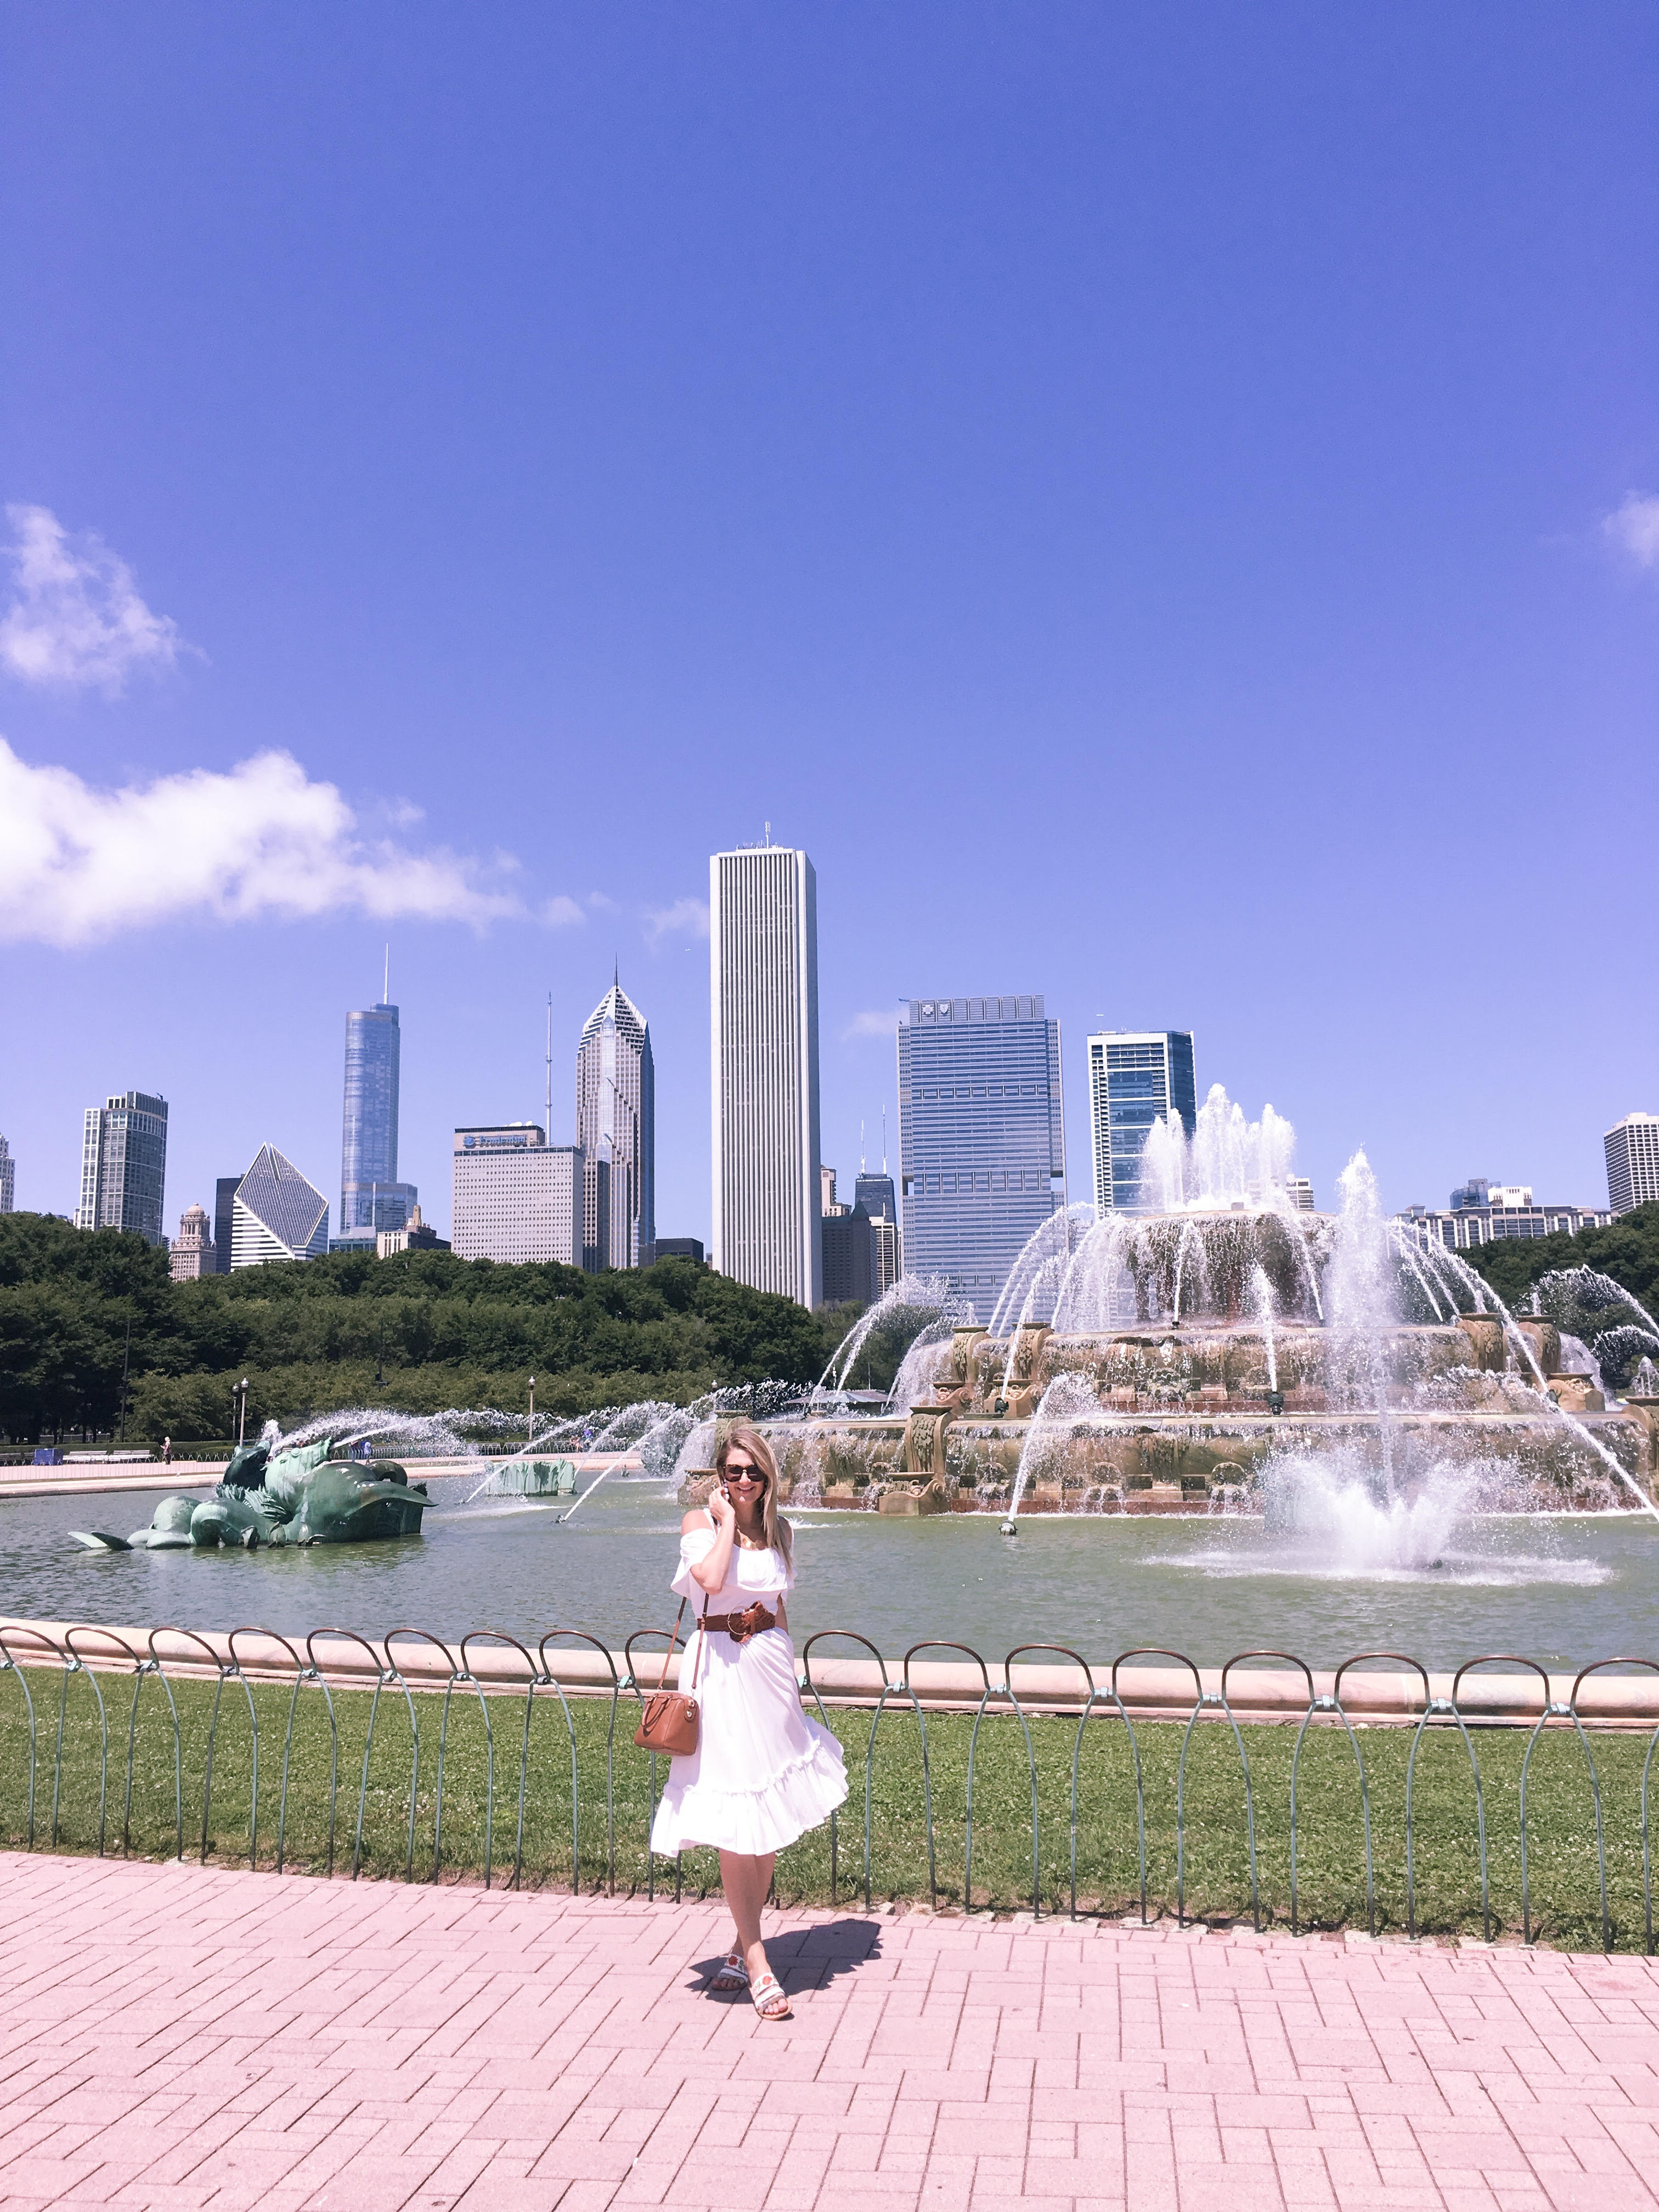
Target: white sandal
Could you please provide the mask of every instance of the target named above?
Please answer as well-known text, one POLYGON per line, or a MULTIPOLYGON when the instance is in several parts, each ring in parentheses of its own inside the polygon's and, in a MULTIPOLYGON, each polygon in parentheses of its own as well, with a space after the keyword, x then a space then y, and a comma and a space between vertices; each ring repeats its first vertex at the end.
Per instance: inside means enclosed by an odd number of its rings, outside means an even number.
POLYGON ((740 1944, 735 1943, 732 1949, 711 1978, 708 1986, 711 1992, 720 1994, 735 1994, 749 1986, 750 1977, 740 1944))
POLYGON ((769 1972, 752 1982, 750 1993, 758 2017, 768 2021, 784 2021, 793 2017, 793 2008, 781 1983, 769 1972), (781 2002, 783 2009, 771 2009, 781 2002))

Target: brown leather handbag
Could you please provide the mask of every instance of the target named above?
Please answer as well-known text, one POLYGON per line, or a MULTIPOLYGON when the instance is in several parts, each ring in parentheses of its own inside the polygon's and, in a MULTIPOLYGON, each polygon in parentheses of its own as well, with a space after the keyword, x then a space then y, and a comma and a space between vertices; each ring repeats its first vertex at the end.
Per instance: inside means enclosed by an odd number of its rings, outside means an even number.
POLYGON ((633 1741, 649 1753, 683 1757, 696 1752, 699 1740, 700 1708, 690 1689, 667 1692, 665 1683, 685 1608, 683 1600, 665 1656, 659 1691, 647 1698, 633 1741))

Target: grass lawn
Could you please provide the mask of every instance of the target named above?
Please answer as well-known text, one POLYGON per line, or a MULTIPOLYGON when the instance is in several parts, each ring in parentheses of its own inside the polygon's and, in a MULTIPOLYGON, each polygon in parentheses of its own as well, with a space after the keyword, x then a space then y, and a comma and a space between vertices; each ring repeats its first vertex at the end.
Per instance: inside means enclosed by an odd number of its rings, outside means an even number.
MULTIPOLYGON (((632 1746, 637 1701, 607 1702, 540 1692, 530 1709, 527 1760, 524 1697, 487 1701, 495 1750, 492 1880, 511 1881, 518 1852, 520 1774, 525 1779, 520 1882, 568 1887, 573 1877, 572 1730, 580 1797, 580 1886, 646 1889, 652 1763, 632 1746)), ((1005 1705, 985 1715, 974 1762, 971 1900, 975 1908, 1030 1909, 1033 1888, 1033 1771, 1042 1910, 1070 1910, 1074 1719, 1031 1719, 1030 1759, 1018 1717, 1005 1705)), ((1563 1948, 1601 1948, 1595 1819, 1584 1752, 1571 1729, 1553 1727, 1536 1746, 1528 1783, 1528 1867, 1534 1937, 1563 1948)), ((333 1874, 349 1876, 361 1814, 362 1873, 400 1879, 409 1868, 415 1741, 404 1695, 381 1694, 362 1788, 371 1693, 336 1691, 333 1874)), ((1297 1903, 1303 1928, 1367 1927, 1364 1842, 1355 1752, 1341 1728, 1319 1722, 1308 1730, 1297 1778, 1297 1903)), ((1468 1750, 1455 1729, 1425 1732, 1413 1781, 1413 1854, 1419 1931, 1479 1939, 1483 1932, 1474 1787, 1468 1750)), ((331 1728, 322 1690, 307 1684, 295 1711, 285 1816, 281 1796, 292 1692, 266 1684, 251 1691, 258 1723, 257 1864, 276 1865, 279 1822, 287 1867, 323 1875, 329 1857, 331 1728)), ((439 1879, 483 1878, 489 1765, 483 1709, 476 1693, 456 1692, 444 1731, 441 1695, 416 1694, 420 1750, 411 1860, 416 1880, 433 1878, 440 1736, 444 1735, 439 1879)), ((166 1691, 151 1677, 140 1690, 126 1809, 132 1678, 97 1676, 108 1720, 105 1850, 162 1857, 177 1849, 174 1735, 166 1691)), ((1185 1780, 1185 1897, 1188 1916, 1250 1919, 1250 1887, 1241 1759, 1231 1728, 1206 1719, 1193 1731, 1185 1780)), ((1075 1881, 1079 1911, 1118 1913, 1139 1907, 1135 1771, 1125 1727, 1096 1717, 1085 1726, 1079 1771, 1075 1881)), ((929 1901, 930 1872, 921 1734, 910 1707, 889 1705, 876 1730, 871 1773, 869 1884, 872 1899, 929 1901)), ((832 1840, 826 1826, 779 1857, 775 1892, 784 1902, 862 1904, 865 1887, 865 1771, 873 1717, 856 1710, 828 1716, 847 1751, 851 1792, 832 1840)), ((1647 1735, 1609 1733, 1590 1738, 1601 1793, 1613 1948, 1641 1950, 1644 1942, 1640 1790, 1647 1735)), ((1520 1789, 1528 1731, 1502 1728, 1474 1734, 1484 1796, 1493 1933, 1517 1938, 1522 1924, 1520 1789)), ((1291 1726, 1245 1725, 1262 1924, 1290 1925, 1291 1726)), ((1378 1930, 1407 1926, 1406 1786, 1412 1730, 1373 1727, 1357 1731, 1369 1782, 1378 1930)), ((222 1692, 205 1823, 208 1856, 219 1864, 249 1863, 254 1741, 246 1686, 233 1680, 222 1692)), ((963 1904, 970 1717, 930 1715, 926 1724, 935 1893, 941 1906, 963 1904)), ((57 1801, 57 1849, 98 1849, 101 1741, 93 1677, 69 1680, 57 1801)), ((1149 1913, 1175 1911, 1177 1879, 1176 1784, 1183 1728, 1149 1723, 1135 1729, 1143 1781, 1149 1913)), ((200 1854, 213 1684, 174 1680, 185 1856, 200 1854)), ((21 1849, 28 1835, 29 1733, 19 1675, 0 1673, 0 1842, 21 1849)), ((35 1703, 35 1848, 52 1842, 61 1677, 32 1667, 25 1676, 35 1703)), ((678 1877, 693 1895, 718 1887, 714 1854, 686 1853, 678 1877)), ((654 1862, 657 1893, 673 1893, 675 1863, 654 1862)))

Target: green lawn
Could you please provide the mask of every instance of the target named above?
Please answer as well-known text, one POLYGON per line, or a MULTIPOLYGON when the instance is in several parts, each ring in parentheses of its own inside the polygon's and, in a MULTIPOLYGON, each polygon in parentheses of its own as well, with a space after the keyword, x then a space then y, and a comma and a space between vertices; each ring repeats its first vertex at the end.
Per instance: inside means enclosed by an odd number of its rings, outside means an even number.
MULTIPOLYGON (((607 1820, 608 1701, 560 1699, 544 1691, 532 1707, 526 1763, 525 1699, 492 1697, 487 1708, 495 1747, 491 1878, 512 1880, 518 1843, 520 1777, 526 1774, 520 1881, 566 1887, 572 1881, 572 1736, 576 1747, 582 1888, 645 1889, 651 1764, 631 1743, 639 1707, 630 1693, 617 1705, 607 1820)), ((1552 1728, 1535 1750, 1527 1793, 1534 1933, 1558 1947, 1596 1949, 1601 1942, 1595 1818, 1584 1754, 1572 1731, 1552 1728)), ((382 1694, 362 1792, 368 1692, 334 1692, 338 1741, 333 1873, 349 1875, 361 1811, 362 1873, 402 1878, 409 1864, 413 1735, 403 1695, 382 1694)), ((1363 1838, 1355 1756, 1346 1733, 1321 1723, 1308 1731, 1298 1776, 1297 1903, 1303 1927, 1367 1926, 1363 1838)), ((1438 1726, 1424 1735, 1414 1783, 1413 1838, 1419 1929, 1478 1938, 1483 1934, 1474 1784, 1462 1737, 1438 1726)), ((1206 1720, 1194 1731, 1187 1763, 1185 1881, 1188 1914, 1249 1919, 1250 1892, 1240 1757, 1231 1729, 1206 1720)), ((1030 1908, 1032 1892, 1032 1771, 1018 1717, 1005 1706, 985 1716, 975 1760, 971 1901, 977 1907, 1030 1908)), ((1134 1774, 1125 1727, 1097 1717, 1085 1729, 1078 1797, 1076 1876, 1079 1910, 1120 1912, 1138 1902, 1134 1774)), ((920 1733, 909 1706, 888 1706, 876 1731, 870 1811, 871 1897, 927 1901, 929 1869, 920 1733)), ((1639 1950, 1644 1942, 1640 1792, 1646 1735, 1604 1733, 1590 1739, 1601 1781, 1613 1948, 1639 1950)), ((863 1903, 866 1711, 829 1716, 848 1752, 852 1794, 837 1826, 833 1894, 830 1830, 811 1835, 780 1858, 775 1887, 782 1901, 863 1903)), ((455 1692, 444 1745, 440 1879, 483 1877, 489 1760, 478 1696, 455 1692)), ((1477 1731, 1495 1932, 1518 1936, 1522 1920, 1519 1799, 1525 1730, 1477 1731)), ((1290 1923, 1290 1789, 1294 1727, 1244 1726, 1252 1787, 1263 1924, 1290 1923)), ((295 1717, 283 1846, 287 1867, 321 1875, 328 1869, 331 1736, 323 1692, 308 1684, 295 1717)), ((1378 1929, 1406 1927, 1405 1790, 1412 1731, 1379 1727, 1358 1732, 1369 1778, 1378 1929)), ((130 1832, 134 1854, 167 1856, 176 1847, 174 1738, 166 1692, 152 1676, 142 1686, 134 1741, 130 1832)), ((208 1856, 218 1864, 248 1863, 253 1749, 246 1690, 233 1680, 222 1691, 206 1824, 208 1856)), ((1042 1911, 1069 1911, 1073 1719, 1031 1720, 1042 1911)), ((939 1903, 963 1903, 969 1717, 931 1715, 926 1726, 939 1903)), ((88 1852, 98 1847, 100 1737, 92 1677, 70 1679, 58 1800, 58 1849, 88 1852)), ((1174 1912, 1176 1895, 1176 1783, 1183 1729, 1150 1723, 1136 1729, 1143 1775, 1150 1912, 1174 1912)), ((0 1840, 21 1848, 27 1837, 28 1733, 19 1675, 0 1674, 0 1840)), ((276 1865, 290 1692, 259 1685, 257 1863, 276 1865)), ((185 1856, 200 1854, 212 1684, 176 1680, 185 1856)), ((432 1878, 442 1696, 417 1694, 420 1764, 412 1846, 415 1879, 432 1878)), ((36 1717, 35 1848, 52 1841, 61 1678, 28 1668, 36 1717)), ((109 1735, 105 1850, 124 1848, 131 1680, 100 1675, 109 1735)), ((679 1878, 693 1894, 718 1885, 714 1855, 698 1850, 685 1856, 679 1878)), ((656 1861, 656 1889, 672 1893, 674 1863, 656 1861)))

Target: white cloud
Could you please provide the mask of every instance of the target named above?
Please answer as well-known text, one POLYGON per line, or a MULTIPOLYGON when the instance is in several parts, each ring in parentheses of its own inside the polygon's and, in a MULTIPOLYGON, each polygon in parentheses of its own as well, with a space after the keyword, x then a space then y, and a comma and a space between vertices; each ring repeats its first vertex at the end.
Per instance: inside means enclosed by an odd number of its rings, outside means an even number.
POLYGON ((1659 568, 1659 495, 1638 493, 1633 490, 1627 493, 1620 507, 1604 520, 1601 526, 1605 535, 1642 568, 1659 568))
POLYGON ((709 909, 707 902, 687 896, 664 908, 647 908, 643 919, 644 932, 648 943, 654 948, 665 935, 683 934, 694 938, 708 938, 710 927, 709 909))
POLYGON ((91 532, 73 541, 52 513, 43 507, 10 504, 5 511, 15 533, 9 550, 15 578, 15 592, 0 623, 0 664, 22 682, 57 688, 97 688, 117 694, 134 670, 170 668, 185 646, 173 620, 153 612, 137 592, 129 566, 91 532))
MULTIPOLYGON (((475 926, 525 912, 521 899, 482 881, 477 862, 441 848, 421 853, 360 834, 353 812, 334 785, 311 781, 291 755, 265 751, 223 773, 198 769, 119 789, 96 788, 67 769, 27 764, 0 738, 0 939, 77 946, 130 929, 178 919, 298 919, 349 910, 379 920, 407 917, 462 921, 475 926)), ((516 865, 498 858, 493 873, 516 865)))
POLYGON ((898 1014, 896 1007, 887 1011, 866 1011, 856 1014, 842 1032, 843 1041, 866 1037, 890 1038, 896 1035, 898 1026, 898 1014))
POLYGON ((546 902, 540 910, 540 919, 547 927, 557 928, 586 925, 586 917, 578 902, 567 895, 560 894, 546 902))
POLYGON ((588 905, 597 909, 604 911, 615 911, 617 907, 617 902, 608 895, 599 890, 592 890, 586 896, 588 905))

